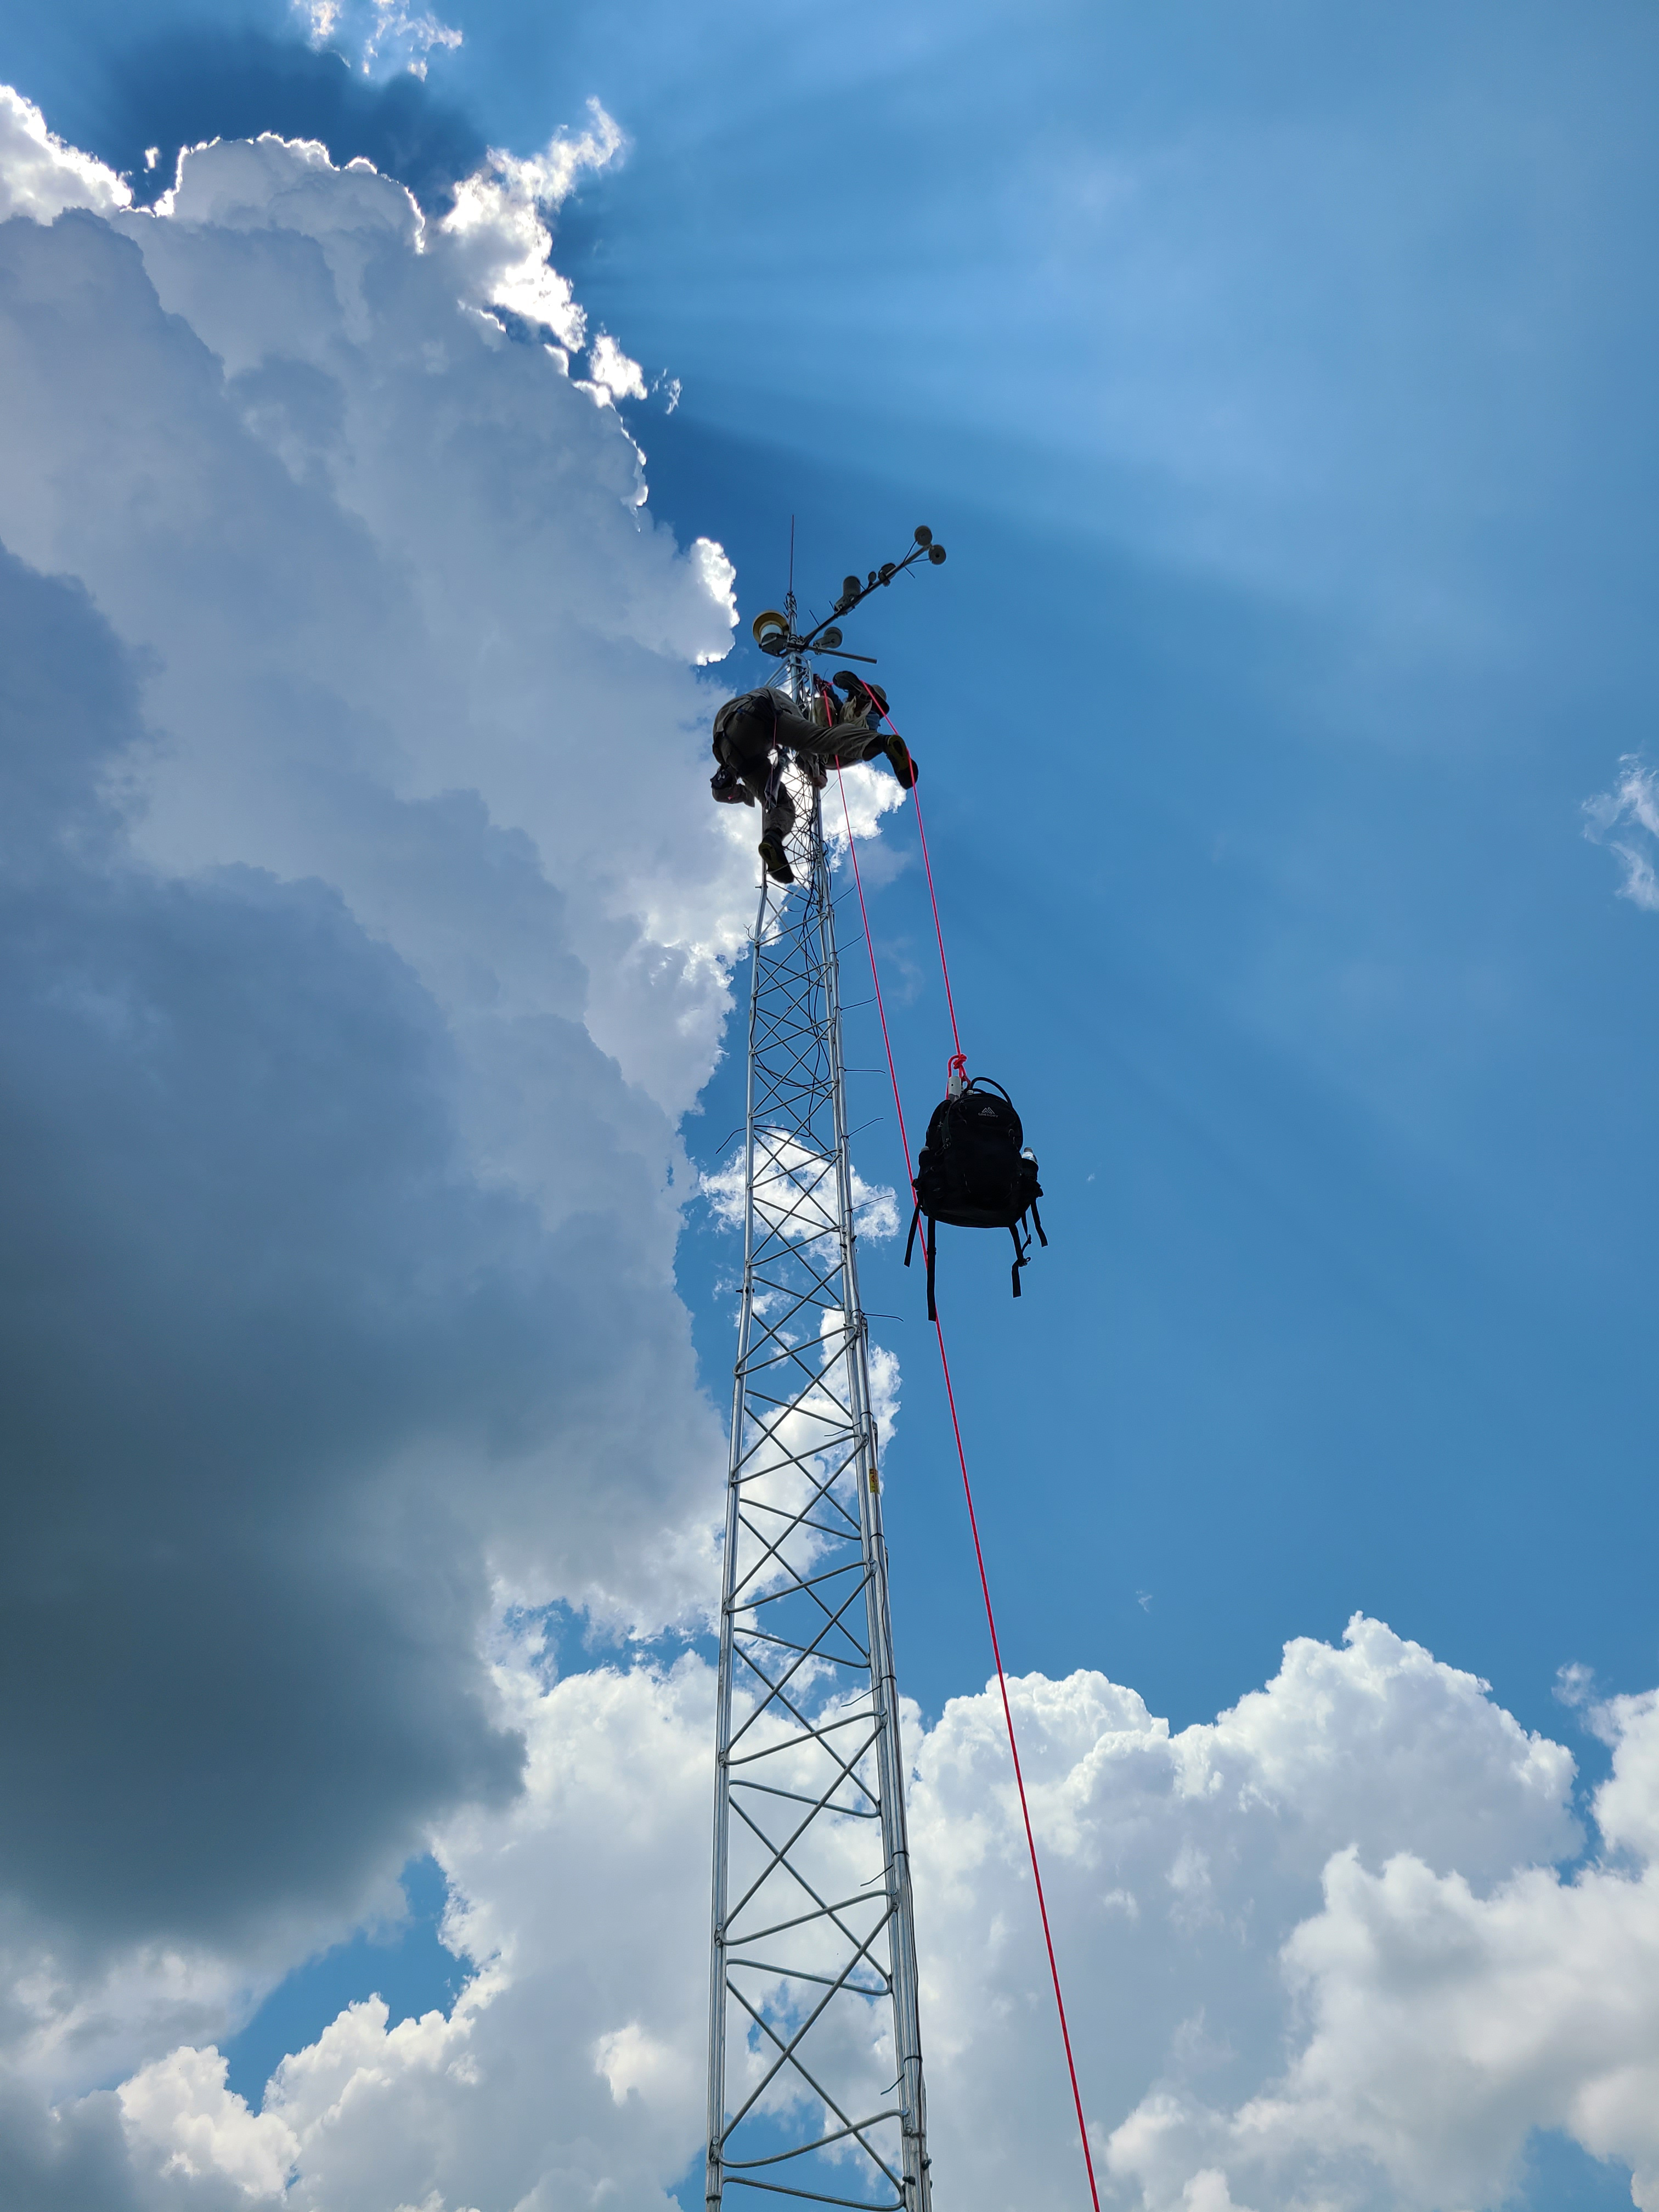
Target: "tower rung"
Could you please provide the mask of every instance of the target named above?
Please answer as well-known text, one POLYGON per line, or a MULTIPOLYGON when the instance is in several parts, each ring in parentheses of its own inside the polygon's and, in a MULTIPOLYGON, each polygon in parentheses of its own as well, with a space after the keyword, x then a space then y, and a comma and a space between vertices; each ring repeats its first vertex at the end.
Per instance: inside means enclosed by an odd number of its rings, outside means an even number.
POLYGON ((883 2202, 865 2198, 851 2198, 757 2180, 741 2171, 732 2171, 729 2176, 732 2185, 785 2195, 817 2203, 854 2208, 854 2212, 908 2212, 902 2197, 883 2202))
POLYGON ((875 2125, 885 2120, 902 2118, 902 2111, 895 2107, 820 2137, 815 2142, 773 2154, 766 2158, 750 2160, 726 2161, 735 2171, 781 2162, 825 2147, 831 2142, 842 2140, 864 2128, 875 2125))

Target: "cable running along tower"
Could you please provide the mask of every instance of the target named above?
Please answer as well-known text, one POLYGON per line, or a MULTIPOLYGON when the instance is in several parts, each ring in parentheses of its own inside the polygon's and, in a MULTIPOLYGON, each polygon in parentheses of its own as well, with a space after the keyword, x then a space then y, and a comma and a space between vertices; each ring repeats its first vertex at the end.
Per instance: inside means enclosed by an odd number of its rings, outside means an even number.
MULTIPOLYGON (((818 791, 793 757, 778 761, 797 811, 787 847, 794 884, 763 884, 751 951, 744 1158, 744 1255, 726 1509, 717 1709, 707 2179, 707 2207, 763 2212, 780 2197, 890 2212, 931 2212, 915 1938, 875 1422, 857 1275, 834 900, 818 791)), ((760 617, 756 636, 780 662, 779 680, 805 714, 813 694, 809 655, 842 648, 833 620, 799 635, 793 580, 783 615, 760 617)), ((845 584, 836 617, 917 562, 945 558, 924 530, 902 561, 845 584)))

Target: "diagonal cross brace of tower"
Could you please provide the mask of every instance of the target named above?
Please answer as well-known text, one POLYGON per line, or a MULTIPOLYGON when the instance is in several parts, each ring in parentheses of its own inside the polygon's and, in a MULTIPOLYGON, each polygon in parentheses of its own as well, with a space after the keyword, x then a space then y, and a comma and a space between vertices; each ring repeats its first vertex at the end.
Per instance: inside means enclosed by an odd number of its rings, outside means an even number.
POLYGON ((859 1298, 831 878, 817 792, 790 766, 798 823, 788 844, 797 884, 763 887, 752 947, 744 1166, 744 1258, 726 1510, 718 1686, 707 2204, 763 2211, 781 2197, 898 2212, 930 2212, 915 1936, 866 1326, 859 1298))

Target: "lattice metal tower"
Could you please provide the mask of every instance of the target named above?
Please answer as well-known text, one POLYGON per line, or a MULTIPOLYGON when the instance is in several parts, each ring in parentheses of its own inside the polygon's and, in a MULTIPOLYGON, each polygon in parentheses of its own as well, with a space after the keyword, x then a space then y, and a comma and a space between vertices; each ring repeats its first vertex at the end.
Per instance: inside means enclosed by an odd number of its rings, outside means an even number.
MULTIPOLYGON (((774 2195, 894 2212, 931 2212, 915 1953, 875 1425, 857 1273, 832 884, 818 794, 793 763, 784 766, 798 813, 788 850, 797 884, 763 887, 752 948, 745 1142, 744 1258, 726 1512, 717 1717, 707 2202, 732 2212, 774 2195)), ((799 702, 808 696, 805 653, 781 652, 780 678, 799 702)))

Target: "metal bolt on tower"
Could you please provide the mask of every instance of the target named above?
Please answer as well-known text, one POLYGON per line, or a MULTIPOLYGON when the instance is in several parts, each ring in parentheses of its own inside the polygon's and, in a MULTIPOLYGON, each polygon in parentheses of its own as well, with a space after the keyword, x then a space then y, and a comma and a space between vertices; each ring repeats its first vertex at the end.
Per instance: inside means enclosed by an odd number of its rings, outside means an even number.
MULTIPOLYGON (((727 1498, 718 1689, 707 2179, 708 2206, 760 2208, 774 2196, 895 2212, 931 2212, 915 1953, 887 1577, 864 1316, 859 1301, 833 900, 818 794, 792 762, 784 768, 798 811, 788 850, 798 883, 763 888, 752 950, 745 1143, 744 1259, 727 1498)), ((792 593, 782 676, 799 702, 808 681, 792 593)))

